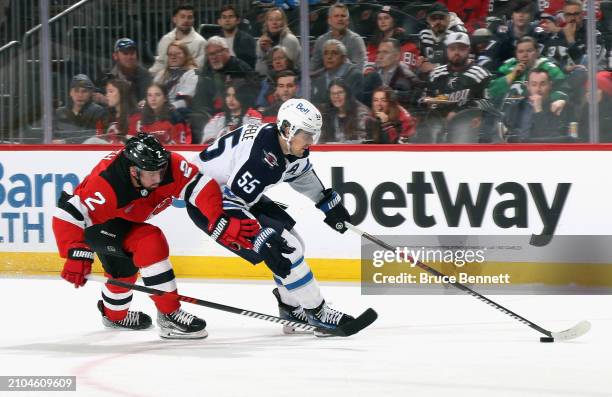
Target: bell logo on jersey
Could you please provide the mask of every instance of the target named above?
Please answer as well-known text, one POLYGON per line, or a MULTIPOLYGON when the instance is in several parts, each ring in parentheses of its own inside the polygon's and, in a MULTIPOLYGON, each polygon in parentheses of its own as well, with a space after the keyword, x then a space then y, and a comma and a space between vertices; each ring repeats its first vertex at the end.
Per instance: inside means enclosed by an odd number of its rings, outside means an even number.
POLYGON ((264 157, 263 158, 263 162, 268 165, 270 169, 272 169, 277 166, 279 166, 277 157, 273 153, 263 150, 264 157))

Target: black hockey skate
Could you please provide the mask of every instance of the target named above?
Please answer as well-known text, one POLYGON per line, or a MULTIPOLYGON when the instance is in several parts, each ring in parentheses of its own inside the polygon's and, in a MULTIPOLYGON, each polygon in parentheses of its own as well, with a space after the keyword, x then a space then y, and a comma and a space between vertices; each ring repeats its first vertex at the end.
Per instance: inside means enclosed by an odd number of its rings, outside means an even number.
POLYGON ((158 311, 157 323, 160 328, 159 333, 160 337, 166 339, 202 339, 207 337, 209 335, 205 329, 206 325, 206 321, 186 312, 180 308, 169 314, 163 314, 158 311))
MULTIPOLYGON (((309 323, 320 328, 335 330, 339 327, 342 327, 354 321, 354 317, 331 308, 323 301, 317 308, 311 309, 304 309, 309 323)), ((315 336, 324 337, 334 336, 333 334, 315 330, 314 332, 315 336)))
POLYGON ((150 328, 152 325, 152 319, 146 314, 142 312, 138 311, 128 311, 127 316, 123 320, 117 321, 111 321, 104 313, 104 308, 103 301, 99 299, 97 306, 102 315, 102 321, 104 326, 108 328, 131 330, 142 330, 150 328))
MULTIPOLYGON (((282 302, 278 288, 274 288, 272 292, 277 300, 279 309, 279 317, 283 319, 297 322, 301 323, 308 324, 307 316, 303 308, 299 306, 295 307, 288 305, 282 302)), ((301 334, 312 333, 312 331, 307 331, 291 325, 283 325, 283 333, 288 334, 301 334)))

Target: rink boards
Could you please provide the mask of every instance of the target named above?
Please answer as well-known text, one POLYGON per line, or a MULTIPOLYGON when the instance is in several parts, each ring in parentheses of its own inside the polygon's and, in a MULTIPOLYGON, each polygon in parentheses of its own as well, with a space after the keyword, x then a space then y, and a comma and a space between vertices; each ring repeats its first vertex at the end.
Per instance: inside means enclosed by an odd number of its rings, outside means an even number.
MULTIPOLYGON (((607 166, 612 155, 612 146, 604 145, 564 146, 354 146, 333 145, 314 148, 310 158, 322 182, 343 194, 346 205, 361 229, 375 235, 530 235, 544 245, 558 235, 612 235, 612 186, 607 166)), ((71 190, 111 148, 107 146, 64 146, 60 147, 0 146, 0 273, 57 273, 63 263, 57 254, 51 227, 51 219, 57 198, 62 189, 71 190)), ((265 193, 273 199, 289 205, 288 211, 297 221, 297 228, 306 243, 306 256, 318 279, 353 281, 360 279, 361 240, 350 232, 340 236, 323 223, 323 216, 310 201, 283 183, 265 193)), ((264 265, 252 266, 219 247, 191 223, 180 201, 150 221, 162 228, 170 245, 173 265, 178 276, 217 278, 267 278, 271 275, 264 265)), ((483 269, 483 274, 522 268, 521 282, 531 283, 530 275, 543 272, 567 274, 580 268, 580 285, 612 286, 611 261, 592 258, 587 254, 582 258, 567 260, 505 260, 483 269)), ((189 159, 197 154, 197 149, 182 147, 177 150, 189 159)), ((554 282, 567 283, 568 279, 561 276, 554 282)))

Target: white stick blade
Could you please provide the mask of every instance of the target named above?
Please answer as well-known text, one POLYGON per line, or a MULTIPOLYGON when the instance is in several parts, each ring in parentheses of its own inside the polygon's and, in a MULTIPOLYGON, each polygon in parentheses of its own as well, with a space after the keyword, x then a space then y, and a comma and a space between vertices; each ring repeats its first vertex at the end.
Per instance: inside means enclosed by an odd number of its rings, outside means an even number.
POLYGON ((582 321, 573 327, 569 329, 563 331, 557 332, 551 332, 551 336, 557 341, 563 341, 575 339, 587 333, 591 328, 590 322, 586 321, 582 321))

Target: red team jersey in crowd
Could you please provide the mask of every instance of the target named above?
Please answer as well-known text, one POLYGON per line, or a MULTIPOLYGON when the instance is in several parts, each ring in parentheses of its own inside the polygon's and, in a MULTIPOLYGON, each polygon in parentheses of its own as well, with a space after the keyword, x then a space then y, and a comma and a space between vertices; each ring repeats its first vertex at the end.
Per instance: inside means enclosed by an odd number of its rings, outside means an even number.
POLYGON ((115 218, 122 218, 139 224, 169 207, 173 198, 183 198, 198 208, 210 220, 216 220, 222 213, 220 188, 214 180, 199 174, 198 168, 187 161, 178 153, 171 153, 169 164, 159 187, 151 191, 133 187, 129 172, 130 162, 123 156, 122 150, 111 153, 102 159, 86 178, 75 188, 74 195, 67 202, 59 206, 52 223, 60 255, 65 258, 68 250, 73 247, 87 247, 84 236, 84 229, 92 225, 104 223, 115 218))
MULTIPOLYGON (((416 70, 416 61, 420 54, 420 50, 416 44, 412 42, 406 42, 401 45, 401 62, 405 63, 412 70, 416 70)), ((378 47, 370 42, 367 47, 367 53, 368 63, 375 64, 377 55, 378 47)))
POLYGON ((137 115, 136 124, 134 129, 131 128, 128 134, 131 136, 136 136, 140 132, 148 133, 156 137, 162 145, 185 144, 192 144, 192 135, 190 126, 182 120, 174 120, 171 118, 163 120, 158 120, 148 124, 143 124, 142 119, 142 113, 138 112, 137 115))
POLYGON ((135 135, 137 125, 139 118, 139 114, 138 112, 128 116, 128 131, 121 131, 120 125, 118 120, 99 120, 96 124, 96 136, 107 141, 111 144, 123 144, 126 139, 126 135, 135 135))

